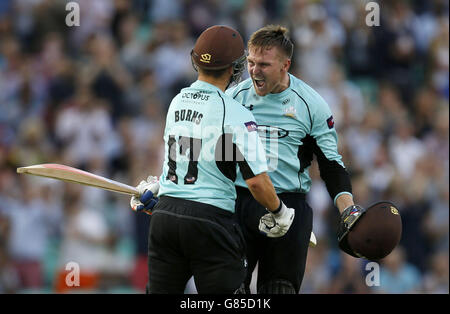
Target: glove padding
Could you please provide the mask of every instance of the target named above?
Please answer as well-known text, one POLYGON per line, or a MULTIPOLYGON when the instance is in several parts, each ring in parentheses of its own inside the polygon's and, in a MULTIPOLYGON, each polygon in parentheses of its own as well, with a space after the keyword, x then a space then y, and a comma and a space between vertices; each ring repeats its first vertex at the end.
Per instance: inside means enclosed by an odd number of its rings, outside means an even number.
POLYGON ((339 244, 340 249, 352 256, 359 258, 359 257, 350 247, 347 240, 347 235, 352 228, 355 224, 362 216, 365 212, 367 210, 358 205, 351 205, 345 209, 341 215, 338 231, 338 235, 337 236, 339 244))
POLYGON ((130 201, 130 205, 133 210, 137 212, 144 212, 151 215, 152 210, 158 201, 157 195, 159 191, 159 182, 158 178, 153 176, 149 176, 146 181, 141 181, 137 187, 136 187, 139 193, 139 197, 133 195, 130 201))
POLYGON ((294 219, 295 215, 295 210, 292 208, 287 208, 285 204, 281 202, 281 206, 280 210, 276 213, 269 212, 260 218, 259 228, 260 232, 264 233, 268 237, 274 238, 283 236, 287 233, 294 219))

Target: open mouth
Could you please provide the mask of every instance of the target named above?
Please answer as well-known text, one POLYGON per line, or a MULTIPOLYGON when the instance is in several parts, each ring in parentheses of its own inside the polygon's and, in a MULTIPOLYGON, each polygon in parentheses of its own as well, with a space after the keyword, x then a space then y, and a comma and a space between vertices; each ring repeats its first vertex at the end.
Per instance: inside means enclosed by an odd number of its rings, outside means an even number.
POLYGON ((254 78, 254 81, 257 88, 260 89, 264 87, 265 85, 265 80, 263 79, 258 79, 254 78))

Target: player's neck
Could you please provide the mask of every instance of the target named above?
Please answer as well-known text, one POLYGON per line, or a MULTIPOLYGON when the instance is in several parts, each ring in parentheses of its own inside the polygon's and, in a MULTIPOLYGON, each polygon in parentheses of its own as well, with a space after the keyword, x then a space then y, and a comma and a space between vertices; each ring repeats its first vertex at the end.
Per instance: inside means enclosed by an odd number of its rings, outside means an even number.
POLYGON ((198 75, 198 80, 208 83, 215 86, 224 92, 225 92, 226 89, 229 83, 229 79, 227 80, 221 77, 220 78, 216 78, 214 77, 201 74, 198 75))
POLYGON ((286 72, 279 84, 273 89, 271 93, 273 94, 277 94, 282 92, 287 89, 290 85, 290 78, 288 72, 286 72))

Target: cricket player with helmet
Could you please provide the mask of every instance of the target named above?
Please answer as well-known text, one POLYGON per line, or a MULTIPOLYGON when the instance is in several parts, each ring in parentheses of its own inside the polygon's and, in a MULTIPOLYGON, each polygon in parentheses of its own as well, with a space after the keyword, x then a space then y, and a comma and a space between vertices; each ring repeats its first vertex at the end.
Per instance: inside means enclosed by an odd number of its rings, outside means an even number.
POLYGON ((141 196, 131 198, 131 206, 134 210, 152 213, 149 234, 149 278, 148 293, 183 293, 188 280, 193 275, 198 293, 232 293, 243 291, 243 283, 247 273, 245 243, 240 226, 233 218, 236 195, 234 182, 238 172, 254 198, 264 209, 259 220, 270 221, 270 227, 265 223, 256 223, 267 236, 277 238, 287 233, 295 215, 294 209, 286 207, 278 197, 267 173, 266 156, 257 132, 253 114, 224 92, 231 82, 238 81, 245 67, 245 50, 241 35, 232 28, 225 26, 213 26, 204 31, 197 40, 191 54, 193 66, 198 72, 198 79, 190 86, 182 89, 172 101, 168 110, 164 135, 165 147, 165 161, 159 181, 152 177, 138 185, 141 196))
MULTIPOLYGON (((314 154, 317 159, 321 177, 324 181, 330 196, 341 215, 337 238, 341 249, 349 255, 377 260, 388 255, 399 242, 401 235, 401 218, 395 205, 389 202, 379 202, 366 209, 354 204, 350 179, 337 148, 337 135, 332 113, 328 105, 318 93, 304 82, 288 72, 293 52, 293 45, 288 36, 288 30, 281 26, 269 25, 253 33, 248 43, 249 54, 247 60, 250 78, 225 92, 253 114, 259 136, 262 140, 267 158, 268 174, 280 200, 295 211, 292 222, 282 237, 278 237, 279 223, 275 217, 258 198, 248 182, 245 167, 239 167, 236 178, 233 173, 237 194, 235 212, 235 218, 242 229, 247 249, 248 269, 245 281, 245 292, 250 293, 249 287, 253 270, 258 262, 257 292, 265 294, 291 294, 299 292, 304 274, 309 244, 316 242, 312 230, 313 211, 306 201, 306 196, 312 184, 308 172, 314 154)), ((131 199, 143 210, 151 210, 155 203, 153 187, 144 181, 144 192, 140 199, 131 199)))

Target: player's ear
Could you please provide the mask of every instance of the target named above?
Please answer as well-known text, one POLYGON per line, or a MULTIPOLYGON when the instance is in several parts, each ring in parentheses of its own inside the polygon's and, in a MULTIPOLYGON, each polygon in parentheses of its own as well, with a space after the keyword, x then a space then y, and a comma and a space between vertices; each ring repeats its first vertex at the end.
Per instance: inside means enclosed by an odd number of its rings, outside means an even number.
POLYGON ((286 57, 283 63, 283 71, 288 72, 291 64, 291 59, 287 58, 286 57))

